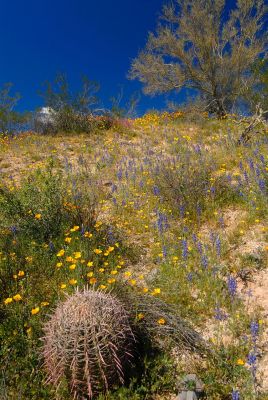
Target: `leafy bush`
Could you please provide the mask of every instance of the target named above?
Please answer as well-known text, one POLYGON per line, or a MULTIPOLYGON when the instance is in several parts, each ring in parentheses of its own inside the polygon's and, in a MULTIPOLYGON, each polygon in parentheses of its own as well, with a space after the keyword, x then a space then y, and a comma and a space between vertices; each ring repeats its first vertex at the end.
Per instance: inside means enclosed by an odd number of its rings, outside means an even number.
POLYGON ((6 83, 0 91, 0 135, 2 134, 9 135, 21 130, 28 120, 28 115, 19 113, 13 110, 20 98, 20 96, 18 93, 13 96, 10 93, 12 87, 12 83, 6 83))
POLYGON ((38 113, 34 121, 34 128, 42 133, 47 133, 54 134, 59 132, 66 133, 91 133, 96 127, 95 121, 92 117, 93 113, 93 108, 98 102, 96 95, 99 89, 99 85, 95 82, 90 80, 86 77, 82 77, 82 87, 80 91, 76 93, 71 93, 67 79, 64 74, 58 74, 53 83, 49 82, 45 83, 46 88, 41 95, 44 99, 46 108, 50 111, 49 116, 42 121, 38 115, 38 113))

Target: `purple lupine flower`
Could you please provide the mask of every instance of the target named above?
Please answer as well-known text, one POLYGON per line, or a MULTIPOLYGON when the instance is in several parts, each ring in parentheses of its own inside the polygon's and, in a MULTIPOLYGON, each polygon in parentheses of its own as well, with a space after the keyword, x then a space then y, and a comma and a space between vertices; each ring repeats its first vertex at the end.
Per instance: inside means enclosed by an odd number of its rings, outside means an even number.
POLYGON ((266 186, 264 179, 259 179, 258 182, 259 187, 262 192, 265 192, 266 186))
POLYGON ((219 321, 223 321, 227 319, 228 317, 229 316, 225 313, 217 306, 214 311, 215 312, 214 317, 215 319, 219 321))
POLYGON ((55 251, 55 247, 52 241, 50 241, 49 244, 49 248, 51 251, 55 251))
POLYGON ((187 281, 192 282, 193 278, 193 273, 191 272, 187 274, 187 281))
POLYGON ((254 171, 254 164, 252 159, 249 160, 249 165, 251 170, 254 171))
POLYGON ((113 184, 112 183, 111 192, 113 193, 117 191, 117 185, 113 184))
POLYGON ((248 185, 249 181, 248 175, 246 171, 243 172, 243 173, 245 180, 248 185))
POLYGON ((256 176, 259 177, 261 173, 259 168, 256 168, 256 176))
POLYGON ((232 390, 232 400, 240 400, 240 395, 239 391, 236 390, 232 390))
POLYGON ((204 253, 201 258, 201 263, 204 268, 207 269, 208 265, 208 259, 206 255, 204 253))
POLYGON ((217 236, 215 243, 217 256, 220 257, 221 253, 221 242, 219 236, 217 236))
POLYGON ((14 236, 17 232, 17 228, 14 224, 13 226, 10 226, 10 230, 14 236))
POLYGON ((122 179, 123 173, 121 168, 120 168, 117 173, 117 177, 120 181, 122 179))
POLYGON ((187 259, 188 255, 188 247, 187 242, 184 238, 181 242, 182 244, 182 255, 183 259, 187 259))
POLYGON ((160 194, 160 189, 156 186, 153 187, 153 192, 155 196, 159 196, 160 194))
POLYGON ((257 358, 255 352, 251 351, 253 352, 250 352, 247 359, 248 363, 255 372, 256 370, 256 366, 257 358))
POLYGON ((201 205, 199 203, 196 208, 198 218, 199 217, 200 218, 201 217, 202 209, 201 205))
POLYGON ((167 247, 165 246, 162 247, 162 252, 165 259, 167 256, 167 247))
POLYGON ((227 282, 229 292, 232 297, 234 297, 236 295, 237 289, 237 282, 235 278, 231 276, 229 276, 227 282))
POLYGON ((250 325, 250 329, 253 341, 256 342, 259 331, 259 326, 258 322, 254 321, 252 321, 250 325))
POLYGON ((219 219, 219 222, 222 229, 225 227, 224 220, 225 219, 221 216, 219 219))
POLYGON ((203 252, 203 246, 201 242, 199 240, 197 244, 197 249, 200 254, 204 253, 203 252))
POLYGON ((192 239, 195 244, 197 243, 197 236, 194 232, 192 235, 192 239))
POLYGON ((182 218, 186 217, 185 216, 185 209, 184 205, 180 205, 179 210, 181 219, 182 218))

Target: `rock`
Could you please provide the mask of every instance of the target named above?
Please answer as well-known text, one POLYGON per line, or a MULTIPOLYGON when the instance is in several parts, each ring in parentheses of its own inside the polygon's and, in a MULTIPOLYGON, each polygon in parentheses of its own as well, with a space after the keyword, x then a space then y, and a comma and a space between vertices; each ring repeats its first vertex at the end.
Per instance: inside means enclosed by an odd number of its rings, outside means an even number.
POLYGON ((204 389, 204 385, 202 381, 194 374, 188 374, 178 383, 178 387, 179 393, 177 399, 178 400, 196 400, 200 397, 198 396, 203 393, 204 389))
POLYGON ((198 398, 195 392, 193 391, 184 391, 182 392, 178 395, 177 400, 197 400, 198 398))

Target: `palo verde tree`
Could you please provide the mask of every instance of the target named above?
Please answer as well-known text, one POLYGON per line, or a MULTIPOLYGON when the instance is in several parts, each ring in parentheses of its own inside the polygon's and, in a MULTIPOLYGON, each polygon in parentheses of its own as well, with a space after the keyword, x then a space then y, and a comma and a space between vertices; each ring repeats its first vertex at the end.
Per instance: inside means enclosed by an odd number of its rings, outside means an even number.
POLYGON ((144 92, 148 94, 159 94, 186 88, 197 90, 205 103, 205 110, 221 117, 231 110, 236 102, 253 83, 252 66, 259 56, 266 54, 267 48, 267 38, 264 27, 264 22, 267 9, 263 0, 237 0, 235 5, 232 9, 228 8, 226 0, 178 0, 173 4, 164 6, 161 18, 156 33, 150 33, 145 48, 132 63, 130 74, 130 78, 140 80, 144 85, 144 92))
POLYGON ((266 58, 267 59, 262 59, 258 60, 254 67, 253 71, 256 79, 256 84, 250 94, 251 94, 251 98, 252 102, 251 103, 253 106, 258 105, 262 107, 266 112, 265 117, 268 118, 268 59, 266 58))

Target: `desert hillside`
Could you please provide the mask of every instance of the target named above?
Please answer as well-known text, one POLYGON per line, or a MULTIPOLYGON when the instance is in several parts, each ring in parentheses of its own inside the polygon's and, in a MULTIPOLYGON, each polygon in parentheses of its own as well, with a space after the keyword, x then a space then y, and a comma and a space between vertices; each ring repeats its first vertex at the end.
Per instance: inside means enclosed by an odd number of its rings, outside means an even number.
MULTIPOLYGON (((139 362, 135 365, 135 354, 131 362, 135 372, 122 386, 118 385, 105 397, 98 393, 94 399, 175 399, 178 392, 177 384, 187 374, 195 374, 204 382, 204 396, 208 399, 245 399, 267 399, 268 387, 267 323, 268 245, 267 195, 268 191, 268 139, 266 126, 260 126, 247 143, 238 145, 237 141, 245 127, 230 116, 221 121, 204 117, 192 120, 179 114, 149 115, 139 119, 124 121, 117 127, 92 134, 60 135, 39 135, 32 132, 0 139, 0 235, 1 329, 0 333, 1 355, 0 399, 68 399, 69 387, 63 372, 56 368, 55 356, 60 347, 67 366, 71 352, 64 354, 63 323, 77 324, 77 313, 83 313, 77 291, 90 290, 118 298, 136 329, 147 335, 150 346, 139 351, 139 362), (61 314, 68 311, 56 308, 66 301, 66 294, 74 310, 63 318, 61 314), (57 329, 52 316, 58 312, 57 329), (51 354, 52 341, 56 354, 51 354)), ((80 357, 73 356, 70 372, 83 387, 83 353, 77 340, 80 357)), ((101 317, 107 312, 111 319, 114 311, 112 301, 108 311, 105 305, 95 311, 101 317)), ((103 370, 93 378, 100 382, 107 371, 103 370)))

